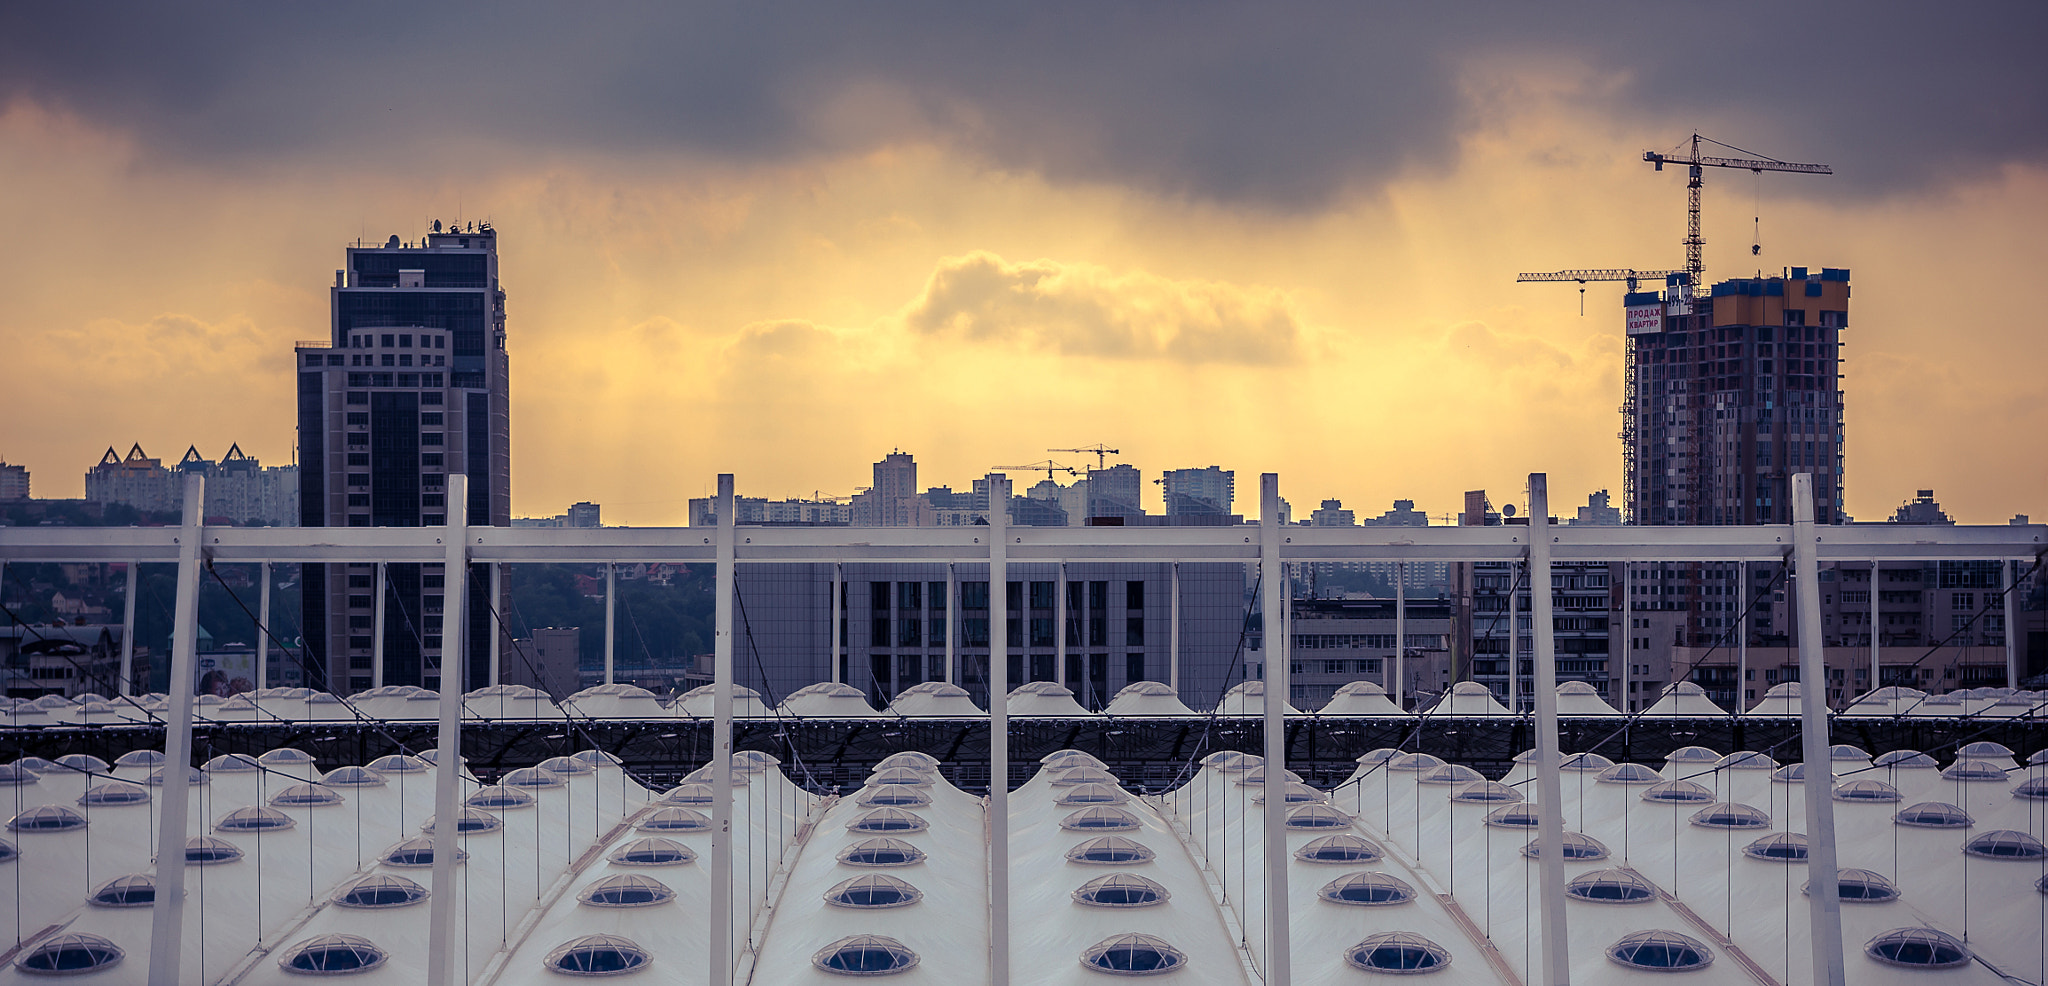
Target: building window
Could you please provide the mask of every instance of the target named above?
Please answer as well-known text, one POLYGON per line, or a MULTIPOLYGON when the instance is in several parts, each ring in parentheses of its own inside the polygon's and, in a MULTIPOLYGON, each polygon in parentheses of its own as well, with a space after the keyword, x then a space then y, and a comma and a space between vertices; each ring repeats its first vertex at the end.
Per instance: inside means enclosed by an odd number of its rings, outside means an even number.
POLYGON ((391 387, 393 384, 393 375, 388 373, 375 373, 370 375, 373 387, 391 387))
POLYGON ((440 426, 443 424, 444 416, 442 412, 423 412, 421 415, 421 426, 440 426))
MULTIPOLYGON (((443 395, 439 393, 421 393, 419 402, 423 405, 439 405, 443 404, 443 395)), ((435 387, 442 386, 438 381, 440 376, 439 374, 432 375, 437 382, 427 385, 435 387)))
MULTIPOLYGON (((1140 616, 1129 616, 1126 622, 1126 646, 1138 647, 1144 645, 1144 618, 1140 616)), ((1143 583, 1132 583, 1141 587, 1143 583)))
POLYGON ((419 374, 397 374, 397 383, 398 387, 411 388, 419 386, 419 374))
POLYGON ((370 519, 368 515, 350 515, 348 519, 348 526, 353 527, 364 527, 366 528, 370 526, 370 519))
POLYGON ((443 444, 443 433, 435 432, 421 434, 421 444, 431 446, 439 446, 443 444))
MULTIPOLYGON (((351 391, 346 394, 345 401, 347 405, 367 405, 369 401, 367 392, 357 391, 351 391)), ((352 374, 349 386, 367 386, 367 383, 358 383, 354 378, 358 375, 352 374)))
POLYGON ((368 453, 348 453, 346 457, 346 465, 352 467, 367 467, 370 465, 368 453))
POLYGON ((1143 610, 1145 601, 1145 583, 1141 581, 1129 581, 1127 585, 1126 598, 1126 608, 1132 610, 1143 610))

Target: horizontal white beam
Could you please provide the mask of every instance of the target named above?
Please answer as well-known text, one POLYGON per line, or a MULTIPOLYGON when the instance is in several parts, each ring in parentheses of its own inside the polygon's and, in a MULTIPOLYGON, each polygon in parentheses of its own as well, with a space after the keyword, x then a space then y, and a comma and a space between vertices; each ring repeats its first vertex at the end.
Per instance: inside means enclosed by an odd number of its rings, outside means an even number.
MULTIPOLYGON (((986 562, 988 528, 740 527, 736 549, 737 562, 753 564, 807 563, 986 562)), ((1007 527, 1011 562, 1256 562, 1257 527, 1007 527)), ((477 563, 713 563, 712 534, 702 528, 472 528, 469 553, 477 563)), ((1287 527, 1280 556, 1287 562, 1386 561, 1426 562, 1507 561, 1523 557, 1529 530, 1522 526, 1394 528, 1287 527)), ((1790 548, 1790 526, 1716 527, 1549 527, 1553 562, 1778 561, 1790 548)), ((445 557, 444 528, 221 528, 206 528, 203 549, 215 562, 439 562, 445 557)), ((1818 528, 1818 557, 1823 561, 1913 561, 2033 558, 2048 549, 2048 526, 1938 526, 1872 525, 1818 528)), ((0 562, 176 562, 179 528, 0 528, 0 562)))

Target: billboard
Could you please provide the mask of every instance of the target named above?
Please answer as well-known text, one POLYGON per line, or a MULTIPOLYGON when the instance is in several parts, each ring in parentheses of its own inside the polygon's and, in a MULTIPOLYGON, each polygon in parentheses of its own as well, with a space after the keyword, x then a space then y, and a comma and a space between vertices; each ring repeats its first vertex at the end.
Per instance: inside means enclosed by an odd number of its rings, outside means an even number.
POLYGON ((1662 332, 1663 306, 1661 302, 1650 304, 1625 307, 1626 335, 1635 335, 1662 332))
POLYGON ((256 653, 252 650, 200 653, 196 657, 194 694, 227 697, 253 690, 255 686, 255 667, 256 653))

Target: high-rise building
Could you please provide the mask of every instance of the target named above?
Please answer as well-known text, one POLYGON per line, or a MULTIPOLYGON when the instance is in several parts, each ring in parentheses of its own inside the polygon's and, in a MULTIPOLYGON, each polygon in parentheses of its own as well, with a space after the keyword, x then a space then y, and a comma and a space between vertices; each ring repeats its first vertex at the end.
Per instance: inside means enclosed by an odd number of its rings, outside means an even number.
POLYGON ((873 465, 873 481, 871 487, 853 498, 853 524, 857 526, 913 526, 917 509, 917 470, 913 455, 895 450, 873 465))
POLYGON ((594 528, 601 527, 601 505, 592 502, 582 501, 571 505, 567 510, 565 526, 573 528, 594 528))
MULTIPOLYGON (((300 343, 295 350, 299 396, 300 522, 303 526, 440 526, 458 508, 470 525, 510 526, 509 402, 504 293, 499 286, 495 231, 486 223, 445 230, 437 223, 423 240, 403 244, 395 234, 383 246, 347 248, 347 269, 335 271, 330 340, 300 343), (467 503, 447 503, 447 476, 460 473, 468 479, 467 503)), ((382 627, 375 626, 379 590, 376 565, 332 564, 305 566, 303 614, 308 663, 326 678, 308 684, 347 693, 380 684, 440 687, 446 574, 434 565, 386 565, 382 627)), ((464 635, 468 665, 465 687, 481 686, 487 674, 494 605, 471 605, 464 635)), ((488 600, 486 566, 471 566, 471 598, 488 600)))
POLYGON ((16 500, 25 500, 30 498, 30 471, 24 466, 0 461, 0 502, 16 500))
POLYGON ((1142 482, 1139 470, 1127 463, 1088 471, 1088 501, 1087 518, 1127 518, 1144 516, 1144 511, 1141 505, 1142 482))
POLYGON ((1310 524, 1316 527, 1347 527, 1356 526, 1355 514, 1352 510, 1344 508, 1340 499, 1324 499, 1318 509, 1311 513, 1310 524))
POLYGON ((1689 300, 1685 289, 1627 294, 1627 345, 1632 353, 1624 450, 1629 518, 1634 524, 1763 524, 1791 522, 1791 475, 1813 473, 1816 522, 1840 523, 1844 459, 1842 394, 1839 384, 1841 334, 1847 323, 1849 271, 1798 267, 1781 277, 1730 280, 1715 284, 1708 299, 1689 300))
POLYGON ((85 497, 88 502, 125 504, 138 510, 156 512, 178 510, 182 502, 182 488, 175 473, 163 466, 160 459, 148 456, 136 442, 124 458, 110 446, 101 459, 85 476, 85 497))
POLYGON ((1166 517, 1176 517, 1191 515, 1231 514, 1234 497, 1234 471, 1210 467, 1169 470, 1163 473, 1160 481, 1164 497, 1166 517))

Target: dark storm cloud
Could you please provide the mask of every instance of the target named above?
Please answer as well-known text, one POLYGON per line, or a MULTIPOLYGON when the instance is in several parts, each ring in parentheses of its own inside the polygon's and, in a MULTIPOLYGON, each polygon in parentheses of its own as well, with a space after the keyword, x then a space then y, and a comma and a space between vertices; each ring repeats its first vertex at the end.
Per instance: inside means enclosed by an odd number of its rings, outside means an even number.
POLYGON ((1446 160, 1465 121, 1461 75, 1491 62, 1573 61, 1630 80, 1595 109, 1680 140, 1692 127, 1787 158, 1833 162, 1842 177, 1791 194, 1875 194, 2048 156, 2048 75, 2038 65, 2048 4, 2006 3, 1956 7, 1920 3, 1538 4, 1500 2, 1486 5, 1229 4, 741 4, 681 6, 377 4, 10 4, 0 7, 0 98, 28 97, 140 135, 151 150, 205 163, 314 155, 355 163, 432 160, 435 147, 491 148, 516 160, 533 151, 680 152, 744 166, 913 139, 943 140, 1002 166, 1260 207, 1309 208, 1344 188, 1446 160))

